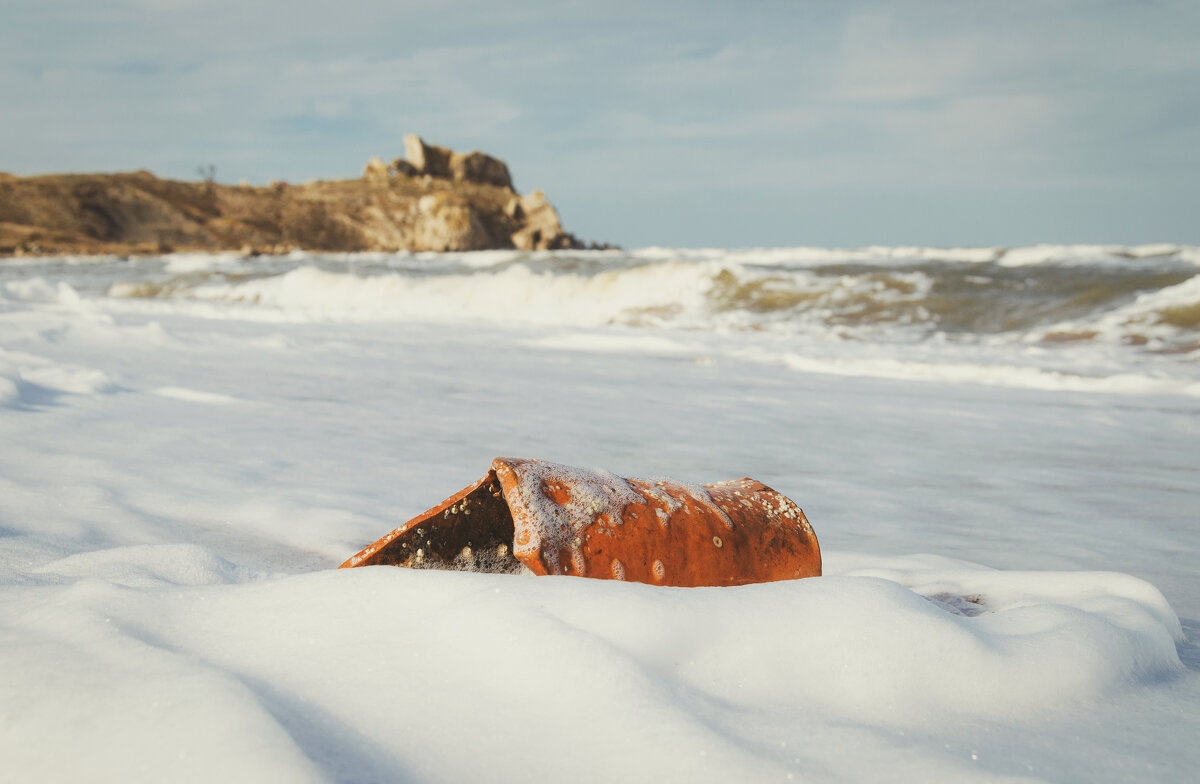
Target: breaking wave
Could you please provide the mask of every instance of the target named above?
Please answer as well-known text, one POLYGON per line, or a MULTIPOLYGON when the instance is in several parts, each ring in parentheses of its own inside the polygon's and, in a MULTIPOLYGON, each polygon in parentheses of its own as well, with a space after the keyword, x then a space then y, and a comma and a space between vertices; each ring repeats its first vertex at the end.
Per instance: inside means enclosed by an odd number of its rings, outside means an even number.
POLYGON ((718 250, 649 248, 634 251, 530 252, 507 251, 457 254, 294 254, 246 259, 230 254, 136 258, 12 260, 0 267, 0 310, 16 307, 86 308, 98 312, 289 322, 407 322, 448 325, 475 323, 532 327, 547 350, 636 351, 692 358, 707 366, 727 357, 821 373, 960 381, 1038 389, 1159 392, 1200 395, 1200 249, 1192 245, 933 249, 914 248, 718 250))
POLYGON ((487 253, 483 254, 322 256, 299 253, 284 258, 168 257, 157 274, 113 283, 106 292, 112 297, 181 299, 265 307, 309 318, 336 320, 489 320, 582 327, 613 324, 726 330, 748 330, 891 342, 930 340, 967 341, 997 337, 1051 344, 1113 341, 1151 351, 1187 354, 1200 350, 1200 248, 1156 244, 1152 246, 1042 246, 1014 249, 873 248, 842 251, 803 248, 748 251, 647 249, 631 252, 487 253))

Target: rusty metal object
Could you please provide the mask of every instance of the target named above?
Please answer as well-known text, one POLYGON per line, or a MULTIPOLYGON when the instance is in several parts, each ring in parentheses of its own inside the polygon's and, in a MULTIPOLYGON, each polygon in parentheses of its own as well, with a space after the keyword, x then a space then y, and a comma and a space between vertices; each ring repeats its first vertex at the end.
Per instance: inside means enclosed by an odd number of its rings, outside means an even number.
POLYGON ((736 585, 821 575, 821 557, 816 537, 802 511, 790 499, 749 477, 701 487, 666 479, 628 479, 537 460, 495 458, 486 476, 391 532, 345 562, 340 568, 382 565, 505 573, 530 572, 539 575, 569 575, 673 586, 711 586, 736 585))

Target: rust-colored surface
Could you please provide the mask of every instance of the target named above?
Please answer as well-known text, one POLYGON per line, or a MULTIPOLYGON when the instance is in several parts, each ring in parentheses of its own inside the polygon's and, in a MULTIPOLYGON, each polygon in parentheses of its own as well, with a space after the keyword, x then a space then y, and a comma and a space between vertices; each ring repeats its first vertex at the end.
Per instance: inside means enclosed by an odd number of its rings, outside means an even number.
POLYGON ((346 561, 341 568, 379 564, 492 572, 531 572, 541 575, 571 575, 675 586, 735 585, 821 575, 821 558, 816 536, 803 513, 789 498, 748 477, 702 487, 664 479, 627 479, 536 460, 497 458, 482 479, 408 522, 346 561))

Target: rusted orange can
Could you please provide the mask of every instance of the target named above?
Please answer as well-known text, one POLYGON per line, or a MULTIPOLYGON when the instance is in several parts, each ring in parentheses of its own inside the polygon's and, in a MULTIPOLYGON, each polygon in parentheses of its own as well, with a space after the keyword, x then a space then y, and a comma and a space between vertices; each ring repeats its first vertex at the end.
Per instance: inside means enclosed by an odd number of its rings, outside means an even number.
POLYGON ((816 536, 802 510, 792 500, 749 477, 703 486, 666 479, 634 479, 537 460, 496 457, 484 477, 365 548, 345 562, 340 568, 374 565, 545 575, 568 575, 672 586, 727 586, 821 575, 821 556, 816 536))

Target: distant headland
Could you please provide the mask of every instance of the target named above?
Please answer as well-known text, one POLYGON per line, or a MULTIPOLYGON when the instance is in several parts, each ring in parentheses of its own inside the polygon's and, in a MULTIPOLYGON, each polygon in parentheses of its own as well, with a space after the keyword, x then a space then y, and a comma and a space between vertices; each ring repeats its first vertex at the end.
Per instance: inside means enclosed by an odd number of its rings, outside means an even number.
POLYGON ((515 189, 506 163, 478 151, 463 153, 429 144, 412 134, 404 137, 405 156, 388 163, 372 157, 360 178, 291 184, 277 181, 267 186, 217 184, 211 174, 201 182, 163 180, 146 171, 111 174, 65 174, 22 177, 0 173, 0 255, 119 254, 152 254, 179 251, 235 251, 247 254, 280 254, 296 249, 320 251, 462 251, 496 249, 552 250, 586 247, 561 225, 558 213, 539 190, 522 196, 515 189))

